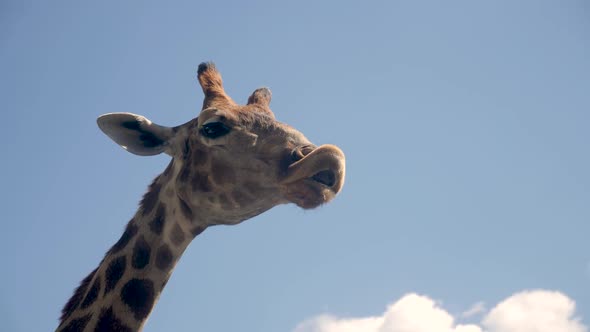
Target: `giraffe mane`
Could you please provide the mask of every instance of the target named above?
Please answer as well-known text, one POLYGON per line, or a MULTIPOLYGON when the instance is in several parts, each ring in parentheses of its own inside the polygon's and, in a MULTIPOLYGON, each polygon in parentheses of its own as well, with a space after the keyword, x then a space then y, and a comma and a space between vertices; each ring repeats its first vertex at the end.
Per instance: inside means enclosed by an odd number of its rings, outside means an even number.
POLYGON ((92 280, 94 276, 98 269, 98 266, 87 276, 84 278, 74 292, 73 296, 70 298, 63 308, 60 318, 60 323, 62 323, 69 318, 69 317, 80 304, 86 294, 92 280))

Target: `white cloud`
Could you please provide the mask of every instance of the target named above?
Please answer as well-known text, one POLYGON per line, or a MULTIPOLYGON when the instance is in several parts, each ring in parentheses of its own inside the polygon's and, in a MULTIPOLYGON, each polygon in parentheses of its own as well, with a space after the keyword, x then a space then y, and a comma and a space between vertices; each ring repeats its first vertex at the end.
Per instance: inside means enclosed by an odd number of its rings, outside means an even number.
POLYGON ((301 324, 293 332, 331 332, 335 331, 340 332, 353 332, 362 331, 371 332, 378 331, 379 326, 381 326, 383 321, 383 317, 373 317, 353 319, 338 319, 334 317, 326 315, 323 315, 301 324))
POLYGON ((468 318, 485 312, 486 310, 485 303, 483 302, 478 302, 474 304, 468 309, 462 313, 461 312, 461 317, 464 318, 468 318))
MULTIPOLYGON (((454 317, 429 297, 415 294, 406 295, 388 307, 382 315, 372 317, 352 318, 340 318, 328 315, 323 315, 309 320, 297 326, 293 332, 518 332, 587 332, 588 330, 575 315, 575 303, 562 293, 550 291, 537 290, 517 293, 502 301, 487 313, 479 325, 467 324, 457 324, 454 317)), ((486 311, 483 302, 478 302, 460 316, 469 317, 486 311)))
POLYGON ((300 325, 293 332, 483 332, 480 328, 474 325, 455 325, 454 318, 431 299, 427 297, 414 294, 408 294, 387 308, 386 312, 382 316, 362 318, 341 319, 330 316, 322 316, 315 318, 300 325))
POLYGON ((535 332, 539 331, 564 332, 584 332, 588 329, 582 325, 579 318, 575 318, 575 302, 563 294, 555 291, 525 291, 513 295, 500 303, 490 311, 483 321, 484 326, 486 326, 490 332, 535 332))

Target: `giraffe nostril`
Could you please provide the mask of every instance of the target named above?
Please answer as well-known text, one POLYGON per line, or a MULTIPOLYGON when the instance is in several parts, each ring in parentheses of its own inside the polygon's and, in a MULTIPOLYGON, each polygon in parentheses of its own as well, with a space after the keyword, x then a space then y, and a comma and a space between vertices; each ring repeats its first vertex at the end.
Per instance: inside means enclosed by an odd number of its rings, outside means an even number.
POLYGON ((305 145, 296 148, 291 152, 291 156, 292 162, 296 162, 300 160, 315 149, 315 147, 311 145, 305 145))
POLYGON ((291 160, 292 162, 296 162, 302 159, 304 156, 299 149, 294 149, 291 153, 291 160))

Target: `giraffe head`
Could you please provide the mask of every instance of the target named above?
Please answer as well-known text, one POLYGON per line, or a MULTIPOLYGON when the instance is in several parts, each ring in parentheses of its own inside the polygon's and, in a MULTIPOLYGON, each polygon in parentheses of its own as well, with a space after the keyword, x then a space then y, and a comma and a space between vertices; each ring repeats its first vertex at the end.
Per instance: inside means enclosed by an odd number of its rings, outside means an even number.
POLYGON ((197 117, 180 126, 168 127, 157 125, 144 117, 129 113, 109 113, 98 118, 98 125, 107 135, 129 152, 144 156, 165 153, 172 157, 172 161, 165 173, 169 178, 168 183, 189 215, 201 214, 216 217, 207 219, 208 224, 235 224, 267 210, 279 204, 294 203, 305 209, 314 208, 331 200, 343 187, 345 171, 345 156, 338 147, 331 145, 315 146, 301 133, 288 125, 277 121, 269 107, 272 92, 267 88, 259 88, 251 94, 246 105, 238 105, 224 92, 221 76, 212 63, 202 63, 198 69, 198 79, 205 96, 201 112, 197 117))

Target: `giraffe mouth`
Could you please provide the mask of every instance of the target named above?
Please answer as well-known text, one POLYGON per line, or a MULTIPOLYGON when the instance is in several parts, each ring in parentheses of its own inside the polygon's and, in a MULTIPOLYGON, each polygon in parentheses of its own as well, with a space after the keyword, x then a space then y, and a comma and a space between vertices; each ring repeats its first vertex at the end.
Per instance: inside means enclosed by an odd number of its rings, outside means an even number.
POLYGON ((310 178, 315 181, 328 187, 333 187, 336 182, 336 176, 333 171, 329 170, 324 170, 317 173, 310 178))
POLYGON ((305 209, 314 208, 333 199, 343 186, 345 171, 345 158, 343 153, 338 147, 331 145, 326 145, 313 149, 309 149, 300 155, 300 158, 288 167, 286 176, 283 181, 285 197, 290 201, 305 209))

